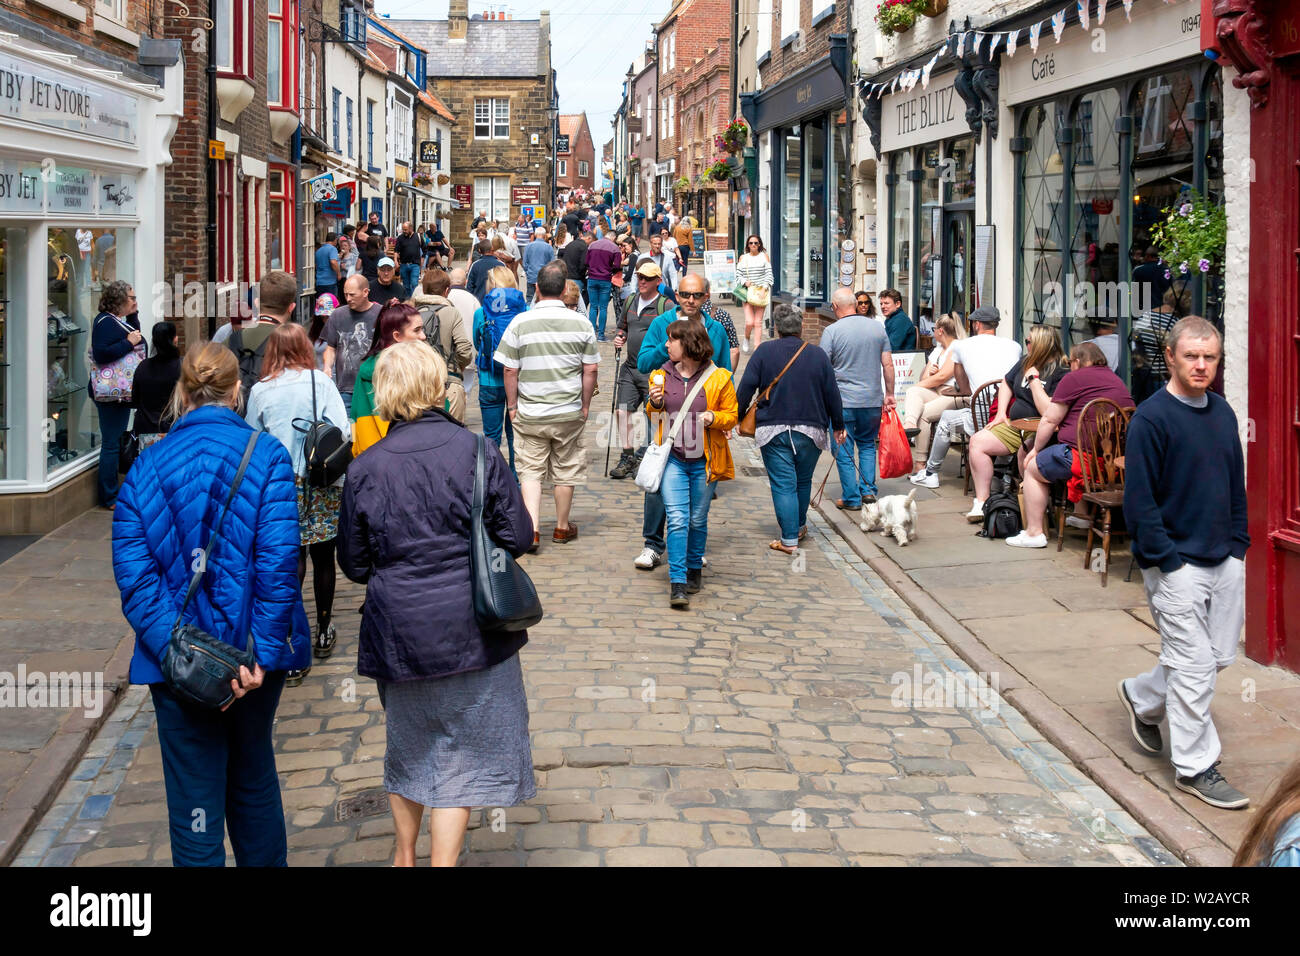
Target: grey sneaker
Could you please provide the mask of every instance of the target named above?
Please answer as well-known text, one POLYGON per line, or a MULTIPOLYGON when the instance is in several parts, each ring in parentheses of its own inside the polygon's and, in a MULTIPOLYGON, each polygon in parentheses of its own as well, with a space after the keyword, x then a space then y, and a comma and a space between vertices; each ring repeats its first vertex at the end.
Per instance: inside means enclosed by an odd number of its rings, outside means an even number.
POLYGON ((1142 749, 1151 754, 1160 754, 1163 745, 1161 732, 1157 725, 1144 722, 1138 716, 1126 689, 1125 680, 1121 679, 1117 686, 1118 695, 1128 714, 1131 732, 1134 739, 1142 749))
POLYGON ((1206 770, 1192 777, 1176 777, 1176 787, 1197 797, 1209 805, 1224 809, 1239 809, 1247 807, 1250 801, 1244 794, 1232 787, 1218 771, 1216 763, 1206 770))

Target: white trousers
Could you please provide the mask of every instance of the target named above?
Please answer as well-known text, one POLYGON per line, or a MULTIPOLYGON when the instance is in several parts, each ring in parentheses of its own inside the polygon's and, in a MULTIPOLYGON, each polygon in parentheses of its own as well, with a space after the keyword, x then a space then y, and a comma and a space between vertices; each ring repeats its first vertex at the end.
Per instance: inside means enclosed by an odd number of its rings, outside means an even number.
POLYGON ((1203 567, 1187 564, 1169 575, 1154 567, 1142 571, 1150 610, 1161 635, 1159 662, 1150 672, 1128 679, 1126 687, 1140 719, 1153 724, 1168 716, 1171 760, 1179 776, 1190 777, 1205 771, 1219 759, 1222 747, 1210 711, 1217 673, 1233 662, 1244 621, 1244 561, 1230 557, 1217 566, 1203 567))
POLYGON ((960 428, 969 436, 973 436, 975 431, 972 412, 969 408, 944 411, 940 416, 927 462, 927 469, 936 472, 941 466, 951 444, 954 433, 960 428))

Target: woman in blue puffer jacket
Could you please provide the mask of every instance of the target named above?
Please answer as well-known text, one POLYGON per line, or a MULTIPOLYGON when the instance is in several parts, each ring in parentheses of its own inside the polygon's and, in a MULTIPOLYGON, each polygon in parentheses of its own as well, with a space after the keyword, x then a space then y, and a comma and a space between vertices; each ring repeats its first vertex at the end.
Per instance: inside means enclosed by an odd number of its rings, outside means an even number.
POLYGON ((240 399, 239 369, 234 353, 221 345, 209 344, 187 352, 173 399, 173 424, 166 438, 143 450, 120 489, 113 525, 113 561, 124 614, 137 635, 129 680, 151 686, 162 753, 173 863, 178 866, 224 866, 223 831, 228 831, 238 866, 285 866, 287 853, 285 822, 273 752, 272 725, 287 670, 304 668, 311 659, 311 637, 298 583, 299 519, 290 453, 271 434, 260 435, 242 482, 230 506, 197 593, 186 610, 185 621, 233 645, 245 648, 251 636, 257 668, 231 684, 237 699, 220 712, 201 711, 183 703, 167 688, 160 668, 192 574, 222 510, 252 431, 235 411, 240 399))

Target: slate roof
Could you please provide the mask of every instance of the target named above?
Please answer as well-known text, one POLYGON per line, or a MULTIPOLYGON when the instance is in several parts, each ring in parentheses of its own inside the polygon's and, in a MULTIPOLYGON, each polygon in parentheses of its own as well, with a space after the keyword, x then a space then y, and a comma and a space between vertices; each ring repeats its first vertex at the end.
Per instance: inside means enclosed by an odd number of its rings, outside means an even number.
POLYGON ((446 20, 417 20, 385 19, 384 23, 399 31, 414 44, 427 52, 427 74, 431 77, 533 77, 542 75, 545 67, 539 54, 541 27, 539 20, 469 20, 466 40, 452 42, 447 40, 448 24, 446 20))

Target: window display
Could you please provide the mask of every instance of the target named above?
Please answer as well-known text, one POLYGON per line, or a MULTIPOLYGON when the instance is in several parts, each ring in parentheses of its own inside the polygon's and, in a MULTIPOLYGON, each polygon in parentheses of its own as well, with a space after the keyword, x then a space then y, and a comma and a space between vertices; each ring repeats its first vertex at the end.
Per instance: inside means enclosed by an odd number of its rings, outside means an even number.
POLYGON ((778 251, 781 273, 779 278, 781 290, 791 292, 802 288, 800 271, 802 243, 801 193, 800 184, 803 165, 802 142, 800 138, 800 131, 798 127, 784 131, 784 218, 782 224, 782 248, 778 251))
POLYGON ((910 261, 912 226, 912 196, 913 186, 908 176, 913 164, 911 150, 905 150, 893 155, 891 171, 894 177, 891 188, 890 263, 890 274, 887 287, 892 287, 901 293, 904 308, 910 308, 910 261))

